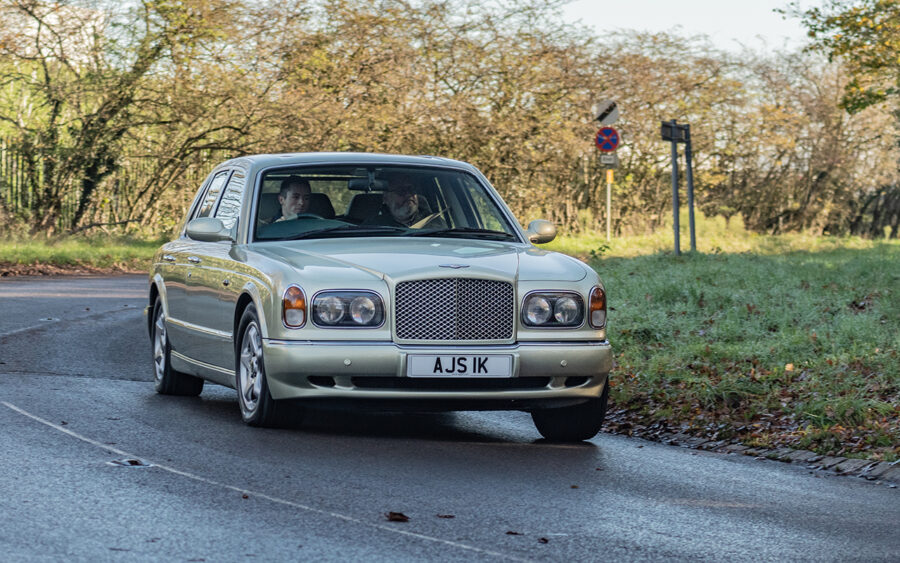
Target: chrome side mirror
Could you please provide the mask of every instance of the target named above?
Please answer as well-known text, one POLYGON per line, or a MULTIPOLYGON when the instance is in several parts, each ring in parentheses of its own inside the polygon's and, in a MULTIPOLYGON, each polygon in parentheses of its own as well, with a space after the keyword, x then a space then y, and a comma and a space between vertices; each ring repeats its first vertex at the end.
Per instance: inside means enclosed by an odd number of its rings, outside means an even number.
POLYGON ((549 221, 543 220, 535 220, 530 222, 526 231, 526 234, 530 242, 537 244, 547 243, 555 239, 557 232, 555 225, 549 221))
POLYGON ((210 242, 225 241, 223 240, 233 241, 231 230, 225 227, 222 221, 218 218, 204 217, 191 220, 187 225, 186 233, 189 238, 200 241, 210 242))

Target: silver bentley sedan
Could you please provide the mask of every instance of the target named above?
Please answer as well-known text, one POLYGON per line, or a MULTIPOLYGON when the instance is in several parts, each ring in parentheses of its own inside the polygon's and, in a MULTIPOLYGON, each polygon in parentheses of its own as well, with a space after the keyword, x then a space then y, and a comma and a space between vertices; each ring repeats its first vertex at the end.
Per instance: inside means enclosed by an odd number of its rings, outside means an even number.
POLYGON ((256 155, 229 160, 216 167, 201 185, 175 240, 164 244, 155 255, 149 277, 148 325, 152 346, 156 391, 165 395, 198 395, 206 380, 236 389, 243 421, 254 426, 274 426, 300 416, 308 406, 425 410, 520 410, 530 412, 539 434, 553 441, 587 440, 598 432, 605 416, 612 359, 606 331, 606 292, 596 272, 576 259, 533 246, 555 238, 555 226, 537 219, 524 230, 484 176, 470 164, 443 158, 344 153, 256 155))

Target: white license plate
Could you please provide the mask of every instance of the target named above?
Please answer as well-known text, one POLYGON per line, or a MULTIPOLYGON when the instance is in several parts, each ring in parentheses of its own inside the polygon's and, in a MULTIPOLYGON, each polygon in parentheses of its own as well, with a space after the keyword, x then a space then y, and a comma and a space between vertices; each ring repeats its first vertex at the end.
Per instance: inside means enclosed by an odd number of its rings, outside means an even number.
POLYGON ((512 377, 512 356, 508 355, 410 355, 407 359, 407 376, 413 377, 512 377))

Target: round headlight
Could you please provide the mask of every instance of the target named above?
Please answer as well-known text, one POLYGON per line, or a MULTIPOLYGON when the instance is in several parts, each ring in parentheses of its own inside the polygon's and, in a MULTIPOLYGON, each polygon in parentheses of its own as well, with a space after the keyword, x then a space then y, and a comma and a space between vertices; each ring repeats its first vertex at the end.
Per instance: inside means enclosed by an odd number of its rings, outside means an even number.
POLYGON ((545 298, 540 296, 531 297, 526 303, 525 308, 525 318, 530 325, 541 325, 546 323, 550 318, 553 311, 549 301, 545 298))
POLYGON ((363 325, 371 323, 376 313, 376 306, 374 300, 368 296, 358 296, 351 301, 350 308, 350 315, 353 321, 358 324, 363 325))
POLYGON ((316 299, 314 305, 314 312, 316 317, 320 323, 330 325, 338 323, 344 315, 344 306, 343 302, 340 298, 333 296, 328 296, 320 299, 316 299))
POLYGON ((570 325, 576 322, 580 314, 580 308, 578 302, 571 297, 562 297, 557 299, 554 305, 554 318, 559 324, 566 325, 570 325))

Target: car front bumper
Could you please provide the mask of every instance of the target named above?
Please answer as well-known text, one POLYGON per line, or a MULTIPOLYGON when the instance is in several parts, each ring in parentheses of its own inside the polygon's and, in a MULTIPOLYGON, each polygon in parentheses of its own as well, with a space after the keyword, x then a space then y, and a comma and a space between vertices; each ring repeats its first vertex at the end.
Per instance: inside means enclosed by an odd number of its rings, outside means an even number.
POLYGON ((497 346, 405 346, 388 342, 338 341, 293 341, 265 339, 263 343, 266 374, 271 394, 276 399, 333 399, 338 401, 353 399, 424 401, 429 405, 441 402, 461 408, 507 408, 520 406, 561 406, 600 396, 606 384, 607 376, 612 367, 612 353, 607 341, 521 343, 497 346), (407 376, 407 360, 411 354, 436 355, 507 355, 512 358, 511 377, 497 378, 454 376, 423 378, 407 376))

